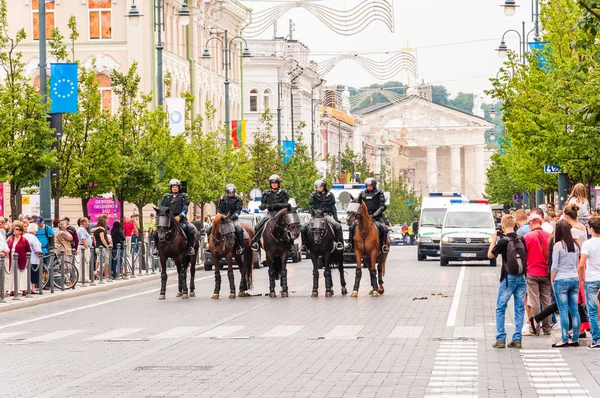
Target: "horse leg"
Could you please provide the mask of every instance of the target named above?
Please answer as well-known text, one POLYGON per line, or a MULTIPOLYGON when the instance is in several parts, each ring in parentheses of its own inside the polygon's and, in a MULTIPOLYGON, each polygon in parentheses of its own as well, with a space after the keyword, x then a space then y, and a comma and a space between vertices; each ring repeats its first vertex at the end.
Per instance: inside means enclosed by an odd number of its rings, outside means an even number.
MULTIPOLYGON (((358 290, 359 288, 362 275, 362 270, 360 262, 357 264, 357 265, 353 290, 351 296, 353 297, 357 297, 358 295, 358 290)), ((360 256, 359 258, 358 256, 359 262, 360 260, 360 256)))
POLYGON ((178 270, 180 274, 182 289, 182 299, 189 299, 187 281, 187 264, 184 257, 182 262, 178 265, 178 270))
POLYGON ((371 254, 369 264, 368 263, 371 282, 371 290, 370 294, 374 297, 378 297, 379 295, 377 281, 377 254, 371 254))
POLYGON ((232 299, 236 298, 236 293, 235 280, 233 268, 233 259, 231 255, 227 255, 228 269, 227 274, 228 278, 230 287, 230 293, 229 298, 232 299))
POLYGON ((282 254, 280 258, 281 264, 281 278, 280 283, 282 291, 281 296, 285 298, 285 297, 289 297, 288 289, 287 276, 287 250, 286 252, 282 254))
POLYGON ((382 268, 383 268, 381 261, 377 266, 378 282, 378 291, 380 295, 384 294, 384 285, 382 268))
POLYGON ((340 275, 340 283, 342 287, 341 291, 342 295, 347 295, 347 291, 345 277, 344 273, 345 275, 343 264, 343 255, 342 255, 337 258, 338 263, 338 267, 340 275))
POLYGON ((246 276, 246 270, 247 262, 245 258, 244 257, 244 261, 239 261, 240 266, 239 268, 241 276, 239 289, 238 296, 239 297, 246 297, 248 296, 247 289, 248 291, 248 286, 246 276))
POLYGON ((190 272, 190 290, 189 297, 194 297, 196 296, 195 291, 195 280, 196 256, 192 256, 191 255, 189 264, 190 272))
POLYGON ((215 269, 214 273, 215 281, 215 285, 214 292, 211 298, 214 299, 218 299, 219 297, 221 286, 220 260, 219 262, 219 260, 214 261, 214 256, 213 258, 215 269))
POLYGON ((176 297, 182 297, 183 286, 182 282, 181 269, 181 264, 173 258, 173 261, 177 270, 178 282, 178 291, 176 295, 176 297))
POLYGON ((324 266, 324 275, 326 288, 326 292, 325 297, 332 297, 333 295, 333 286, 332 275, 331 270, 329 266, 328 261, 325 261, 324 266))
POLYGON ((268 265, 269 285, 269 291, 270 289, 269 297, 274 298, 276 297, 275 288, 275 276, 276 272, 274 268, 274 263, 273 259, 267 259, 266 261, 268 265))
POLYGON ((311 260, 313 264, 313 287, 311 297, 318 297, 319 274, 318 266, 319 264, 319 256, 311 252, 311 260))
POLYGON ((161 263, 161 287, 159 296, 159 300, 165 300, 166 298, 166 284, 168 276, 167 277, 166 264, 166 259, 162 255, 160 259, 161 263))

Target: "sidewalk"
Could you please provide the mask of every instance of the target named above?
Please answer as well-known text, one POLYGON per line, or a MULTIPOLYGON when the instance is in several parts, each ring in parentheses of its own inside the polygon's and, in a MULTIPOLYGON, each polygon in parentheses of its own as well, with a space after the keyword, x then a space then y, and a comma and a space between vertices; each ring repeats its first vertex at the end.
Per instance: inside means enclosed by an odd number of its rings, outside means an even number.
MULTIPOLYGON (((137 274, 133 277, 129 276, 128 279, 120 279, 113 281, 104 280, 104 284, 99 284, 100 280, 95 280, 95 285, 91 286, 87 282, 83 287, 79 282, 73 289, 62 291, 59 289, 55 289, 55 293, 50 293, 50 290, 44 290, 42 295, 32 294, 31 298, 19 296, 19 300, 14 300, 13 297, 5 297, 6 303, 0 303, 0 313, 13 310, 29 307, 51 302, 95 293, 138 284, 148 281, 155 280, 160 280, 161 275, 158 269, 155 274, 147 273, 137 274)), ((170 277, 178 275, 176 268, 167 269, 167 273, 170 277)), ((196 265, 196 270, 200 269, 203 270, 203 265, 196 265)), ((157 292, 160 287, 157 285, 157 292)))

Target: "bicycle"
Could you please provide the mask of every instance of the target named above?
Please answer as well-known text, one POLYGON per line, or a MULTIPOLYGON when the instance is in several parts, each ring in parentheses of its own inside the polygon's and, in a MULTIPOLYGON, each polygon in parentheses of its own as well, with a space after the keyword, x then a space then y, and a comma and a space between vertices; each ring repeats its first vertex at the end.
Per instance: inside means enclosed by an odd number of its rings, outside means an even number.
MULTIPOLYGON (((42 279, 42 289, 50 288, 48 284, 50 277, 50 265, 53 265, 53 276, 55 288, 62 289, 63 283, 60 260, 59 256, 55 253, 50 253, 50 254, 43 256, 43 260, 49 259, 48 264, 44 260, 41 265, 43 264, 42 279)), ((79 272, 75 263, 75 256, 71 256, 70 260, 65 255, 64 264, 64 289, 73 289, 79 280, 79 272)))

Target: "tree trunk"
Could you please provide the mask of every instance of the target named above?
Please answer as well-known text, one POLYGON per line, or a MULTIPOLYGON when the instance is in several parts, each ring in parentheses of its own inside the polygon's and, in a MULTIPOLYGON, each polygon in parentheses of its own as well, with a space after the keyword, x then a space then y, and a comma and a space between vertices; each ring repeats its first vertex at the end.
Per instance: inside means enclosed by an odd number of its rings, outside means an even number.
MULTIPOLYGON (((145 238, 144 235, 143 212, 143 208, 145 205, 145 203, 137 202, 136 205, 138 208, 139 220, 139 224, 138 237, 141 244, 140 247, 139 257, 140 265, 140 270, 146 270, 145 238)), ((122 210, 122 205, 121 208, 122 210)))
POLYGON ((199 203, 200 211, 201 220, 204 226, 204 219, 205 215, 204 211, 205 207, 205 202, 201 202, 199 203))
POLYGON ((81 199, 82 213, 89 221, 89 213, 87 207, 89 200, 89 198, 83 198, 83 196, 81 199))
POLYGON ((118 190, 115 190, 114 196, 117 201, 119 201, 120 205, 120 215, 119 213, 120 220, 124 220, 124 202, 122 196, 118 190))
POLYGON ((54 202, 54 218, 56 219, 60 219, 60 194, 54 194, 53 196, 54 202))
POLYGON ((10 183, 10 197, 11 213, 12 221, 17 220, 20 213, 21 212, 20 187, 16 186, 12 180, 10 183))

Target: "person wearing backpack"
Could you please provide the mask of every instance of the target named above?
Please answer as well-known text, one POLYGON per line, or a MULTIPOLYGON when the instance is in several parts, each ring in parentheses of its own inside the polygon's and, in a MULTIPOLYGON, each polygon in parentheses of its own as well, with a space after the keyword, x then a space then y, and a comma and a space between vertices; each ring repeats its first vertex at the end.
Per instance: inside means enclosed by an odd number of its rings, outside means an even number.
POLYGON ((487 257, 491 259, 502 255, 502 266, 496 306, 496 342, 492 348, 506 348, 505 316, 507 305, 511 297, 514 296, 515 332, 508 347, 513 348, 522 348, 522 331, 525 313, 525 298, 527 290, 526 270, 527 256, 524 238, 514 233, 515 221, 511 215, 503 215, 501 222, 503 236, 499 240, 497 231, 492 235, 487 257))

